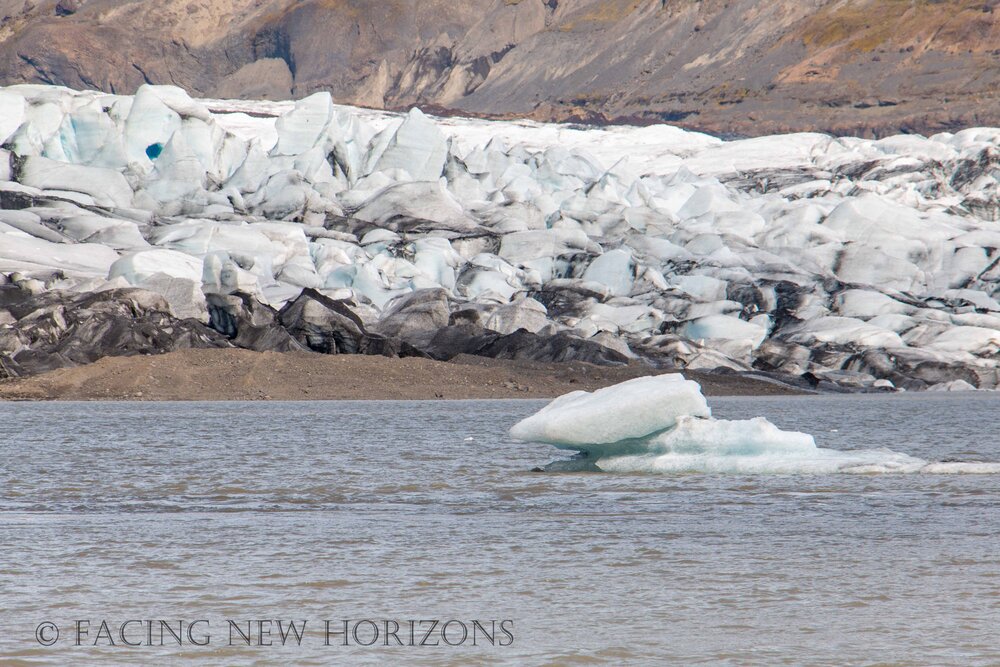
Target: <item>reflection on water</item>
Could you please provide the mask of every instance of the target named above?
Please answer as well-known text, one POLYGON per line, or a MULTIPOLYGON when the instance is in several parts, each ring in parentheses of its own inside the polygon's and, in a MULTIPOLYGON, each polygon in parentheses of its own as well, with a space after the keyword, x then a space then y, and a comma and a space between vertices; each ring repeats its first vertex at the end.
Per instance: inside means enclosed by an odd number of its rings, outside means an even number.
MULTIPOLYGON (((946 665, 988 664, 1000 661, 992 630, 1000 626, 1000 558, 996 549, 1000 476, 797 476, 537 474, 530 469, 567 456, 553 448, 510 442, 505 429, 542 404, 501 401, 408 403, 84 404, 0 404, 0 664, 16 664, 331 664, 823 664, 872 663, 946 665), (383 646, 386 623, 414 620, 513 620, 513 645, 383 646), (92 646, 105 618, 116 640, 121 622, 136 620, 209 621, 210 645, 92 646), (274 647, 229 646, 227 620, 247 621, 307 621, 301 646, 281 643, 277 624, 267 624, 274 647), (324 644, 324 621, 375 619, 383 636, 372 648, 324 644), (36 627, 45 620, 60 626, 60 639, 50 648, 35 642, 36 627), (76 620, 91 621, 82 647, 72 645, 76 620)), ((885 447, 930 460, 1000 460, 1000 399, 991 395, 720 399, 711 402, 720 418, 766 416, 782 428, 812 432, 820 446, 844 449, 885 447)))

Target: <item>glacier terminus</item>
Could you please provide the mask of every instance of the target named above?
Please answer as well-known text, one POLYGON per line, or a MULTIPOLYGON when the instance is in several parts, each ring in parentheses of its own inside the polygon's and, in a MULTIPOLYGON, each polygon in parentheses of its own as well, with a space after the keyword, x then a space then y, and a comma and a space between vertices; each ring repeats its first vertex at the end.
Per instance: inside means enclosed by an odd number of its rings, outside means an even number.
POLYGON ((194 99, 177 87, 145 85, 132 97, 32 84, 0 89, 0 376, 16 376, 92 361, 103 355, 160 352, 187 347, 228 347, 451 358, 459 354, 555 361, 574 359, 609 365, 643 361, 654 367, 756 373, 811 387, 859 390, 995 389, 1000 381, 1000 128, 975 128, 932 136, 902 135, 873 140, 809 133, 729 141, 665 125, 597 127, 400 114, 338 105, 324 92, 291 103, 194 99))

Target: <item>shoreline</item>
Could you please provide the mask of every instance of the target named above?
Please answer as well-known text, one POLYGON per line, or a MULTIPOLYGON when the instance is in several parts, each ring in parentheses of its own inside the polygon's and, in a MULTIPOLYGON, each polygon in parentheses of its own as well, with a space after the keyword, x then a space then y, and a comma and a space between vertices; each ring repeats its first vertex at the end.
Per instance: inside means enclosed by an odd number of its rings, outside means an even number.
POLYGON ((447 363, 428 359, 349 355, 326 355, 308 352, 255 352, 238 349, 192 349, 160 355, 105 357, 92 364, 55 370, 35 376, 0 380, 0 401, 191 401, 418 400, 549 399, 577 390, 591 391, 637 377, 679 372, 700 383, 706 396, 806 395, 810 393, 781 383, 734 374, 656 369, 640 364, 610 367, 578 362, 536 362, 461 356, 447 363))

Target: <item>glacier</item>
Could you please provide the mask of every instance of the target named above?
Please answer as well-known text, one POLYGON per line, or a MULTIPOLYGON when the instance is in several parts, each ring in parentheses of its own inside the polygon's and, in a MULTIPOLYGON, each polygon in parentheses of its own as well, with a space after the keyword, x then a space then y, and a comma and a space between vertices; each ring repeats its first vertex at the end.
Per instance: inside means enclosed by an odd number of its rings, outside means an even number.
POLYGON ((781 430, 762 416, 747 420, 723 420, 714 418, 698 384, 676 373, 638 378, 592 392, 577 391, 559 397, 534 414, 515 424, 508 434, 516 440, 550 445, 579 453, 575 458, 551 463, 545 470, 567 472, 752 474, 1000 474, 1000 462, 933 462, 887 449, 839 450, 818 447, 812 435, 781 430))
MULTIPOLYGON (((416 109, 401 114, 342 106, 324 92, 291 103, 193 99, 179 87, 143 85, 132 97, 34 84, 0 88, 0 376, 51 367, 86 362, 97 353, 63 354, 73 323, 27 315, 103 291, 186 324, 187 344, 452 358, 457 354, 621 364, 639 360, 658 367, 758 373, 812 387, 860 390, 995 389, 1000 375, 1000 128, 974 128, 927 137, 904 135, 874 140, 807 133, 728 141, 666 125, 597 127, 429 116, 416 109)), ((134 331, 127 353, 161 350, 134 331)))

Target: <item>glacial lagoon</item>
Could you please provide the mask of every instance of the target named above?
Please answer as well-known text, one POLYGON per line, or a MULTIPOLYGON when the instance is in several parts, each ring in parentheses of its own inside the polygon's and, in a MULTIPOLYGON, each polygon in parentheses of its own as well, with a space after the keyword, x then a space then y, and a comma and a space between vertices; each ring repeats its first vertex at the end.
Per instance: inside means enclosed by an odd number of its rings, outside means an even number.
MULTIPOLYGON (((508 428, 545 405, 536 401, 433 402, 0 404, 0 654, 3 664, 413 664, 446 665, 495 664, 823 664, 974 665, 1000 662, 992 631, 1000 625, 1000 557, 996 549, 1000 476, 948 474, 702 474, 536 473, 531 469, 568 458, 569 452, 509 439, 508 428), (341 644, 341 621, 399 622, 404 645, 407 620, 451 621, 448 644, 401 646, 341 644), (181 641, 145 642, 149 620, 202 623, 181 641), (512 638, 457 642, 473 621, 509 621, 512 638), (256 626, 252 621, 306 621, 300 646, 290 635, 284 646, 275 623, 256 626), (51 647, 35 638, 42 623, 55 624, 60 634, 51 647), (247 646, 226 624, 231 620, 263 646, 247 646), (124 637, 140 646, 122 646, 119 627, 131 619, 124 637), (99 631, 106 620, 114 646, 99 631)), ((710 399, 717 419, 765 417, 784 430, 809 432, 823 449, 890 449, 929 461, 1000 461, 1000 398, 991 393, 710 399)), ((360 640, 371 637, 371 626, 360 626, 360 640)))

